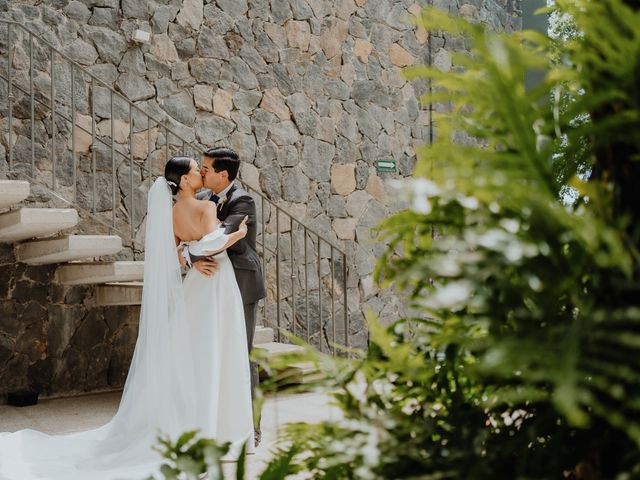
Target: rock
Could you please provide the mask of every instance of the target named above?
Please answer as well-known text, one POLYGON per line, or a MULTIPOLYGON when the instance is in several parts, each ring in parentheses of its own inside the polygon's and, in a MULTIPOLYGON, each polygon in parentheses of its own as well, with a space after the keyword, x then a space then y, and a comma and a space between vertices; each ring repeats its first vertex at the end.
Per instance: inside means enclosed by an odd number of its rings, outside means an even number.
POLYGON ((254 72, 259 73, 264 73, 268 71, 267 65, 266 63, 258 51, 252 46, 248 43, 243 43, 239 53, 240 57, 245 61, 254 72))
POLYGON ((297 20, 307 20, 313 18, 314 14, 310 6, 308 1, 304 0, 290 0, 290 6, 292 10, 293 18, 297 20))
POLYGON ((158 128, 153 128, 150 130, 145 130, 142 132, 134 133, 132 137, 132 145, 133 155, 135 159, 145 159, 149 154, 149 143, 151 144, 151 148, 153 149, 156 143, 158 135, 158 128), (149 134, 151 134, 151 141, 149 142, 149 134))
POLYGON ((299 134, 293 122, 289 120, 284 120, 284 121, 273 123, 269 129, 269 135, 276 145, 282 146, 295 144, 299 138, 299 134))
POLYGON ((459 15, 464 18, 468 21, 474 23, 478 21, 479 17, 479 10, 477 6, 468 3, 460 6, 459 11, 459 15))
POLYGON ((153 35, 151 43, 150 53, 160 61, 171 62, 175 62, 179 60, 178 54, 174 44, 167 34, 161 34, 159 35, 153 35))
POLYGON ((312 110, 309 98, 304 93, 295 93, 287 98, 287 103, 293 113, 294 119, 299 130, 303 135, 316 136, 316 132, 319 121, 317 113, 312 110))
POLYGON ((302 156, 301 167, 304 173, 312 180, 319 182, 326 182, 330 181, 330 167, 335 155, 335 149, 334 145, 305 136, 302 156))
POLYGON ((198 30, 202 23, 204 15, 203 6, 203 0, 183 0, 181 9, 176 18, 176 22, 180 25, 186 28, 190 28, 194 30, 198 30))
POLYGON ((452 67, 452 59, 451 55, 448 51, 441 47, 435 54, 433 63, 434 67, 444 72, 449 72, 452 67))
POLYGON ((282 167, 292 167, 298 165, 300 161, 299 153, 295 146, 287 146, 280 148, 277 152, 277 158, 278 164, 282 167))
POLYGON ((281 178, 279 166, 272 164, 260 170, 260 187, 271 200, 278 199, 281 197, 281 178))
POLYGON ((248 113, 255 109, 260 103, 262 98, 262 93, 255 91, 241 91, 233 94, 233 102, 235 107, 239 110, 245 113, 248 113))
POLYGON ((337 16, 342 19, 347 20, 355 13, 358 7, 354 1, 355 0, 339 0, 337 7, 337 16))
POLYGON ((279 25, 271 23, 265 23, 263 27, 265 32, 275 45, 280 47, 285 45, 287 41, 287 33, 285 28, 279 25))
POLYGON ((149 53, 145 53, 144 56, 148 71, 147 78, 156 80, 162 76, 170 77, 171 73, 171 67, 166 62, 159 59, 153 55, 149 53))
POLYGON ((122 11, 124 16, 128 18, 134 18, 144 20, 149 20, 149 15, 148 0, 121 0, 121 5, 122 11))
POLYGON ((63 52, 72 58, 81 65, 90 65, 94 64, 98 57, 98 53, 94 47, 80 38, 77 38, 70 44, 64 48, 63 52))
POLYGON ((155 7, 154 14, 151 21, 152 28, 154 34, 159 34, 166 33, 168 28, 169 22, 173 21, 176 16, 177 12, 172 6, 156 5, 155 7))
POLYGON ((195 133, 199 141, 205 146, 212 146, 221 140, 226 140, 235 127, 233 122, 211 114, 202 114, 198 116, 195 125, 195 133))
MULTIPOLYGON (((132 182, 131 181, 131 166, 129 160, 125 160, 121 162, 117 169, 117 176, 118 184, 122 193, 125 195, 129 195, 131 191, 132 182)), ((141 172, 140 168, 134 162, 133 169, 133 184, 134 188, 140 184, 142 180, 141 172)))
POLYGON ((170 79, 165 77, 161 77, 155 84, 156 92, 156 98, 159 99, 167 97, 173 94, 178 92, 178 88, 176 84, 170 79))
POLYGON ((340 195, 331 195, 327 204, 327 213, 330 217, 335 218, 344 218, 348 216, 346 211, 345 202, 344 198, 340 195))
POLYGON ((375 141, 381 128, 381 126, 367 110, 357 107, 357 115, 356 119, 359 130, 370 139, 373 141, 375 141))
POLYGON ((278 63, 272 66, 273 72, 273 77, 275 80, 277 86, 284 95, 286 96, 290 95, 296 91, 293 84, 292 80, 286 68, 283 64, 278 63))
MULTIPOLYGON (((96 86, 93 93, 93 104, 96 115, 102 118, 111 118, 111 103, 110 99, 111 95, 111 91, 103 87, 96 86)), ((117 118, 125 118, 128 114, 128 109, 123 101, 114 101, 113 106, 113 115, 117 118)))
POLYGON ((217 0, 218 7, 232 18, 243 16, 247 13, 248 9, 248 5, 246 0, 217 0))
POLYGON ((310 28, 308 22, 291 20, 287 22, 285 26, 287 34, 288 44, 290 48, 297 48, 303 51, 307 51, 309 47, 310 37, 310 28))
MULTIPOLYGON (((347 197, 346 204, 346 210, 349 216, 353 217, 357 219, 362 215, 366 208, 369 203, 372 199, 371 195, 367 192, 363 190, 356 190, 347 197)), ((356 170, 356 175, 358 175, 357 168, 356 170)))
POLYGON ((237 131, 242 133, 251 134, 253 133, 250 117, 246 114, 238 110, 231 111, 231 119, 236 125, 237 131))
POLYGON ((112 25, 119 25, 122 19, 117 9, 113 8, 101 8, 95 7, 93 10, 93 14, 89 20, 89 25, 94 25, 98 27, 105 27, 109 28, 112 25))
POLYGON ((369 59, 369 55, 370 55, 373 49, 373 45, 368 41, 357 38, 355 41, 354 53, 362 63, 367 64, 369 59))
POLYGON ((254 161, 255 167, 262 168, 270 164, 273 164, 272 160, 276 159, 279 155, 279 150, 277 146, 269 140, 267 142, 259 147, 257 151, 256 157, 254 161))
POLYGON ((373 275, 368 275, 361 278, 359 285, 360 293, 363 299, 368 299, 378 291, 378 287, 375 283, 373 275))
POLYGON ((148 99, 154 97, 156 93, 155 89, 141 76, 131 73, 122 73, 119 77, 115 85, 118 90, 124 94, 127 98, 133 102, 148 99))
POLYGON ((319 119, 317 123, 316 135, 316 139, 333 144, 335 141, 335 125, 331 118, 324 117, 319 119))
POLYGON ((171 78, 174 80, 183 80, 191 78, 190 72, 189 71, 189 67, 187 62, 176 62, 173 66, 171 70, 171 78))
POLYGON ((346 39, 348 34, 348 23, 341 20, 334 20, 329 22, 324 31, 320 36, 320 46, 327 59, 330 59, 341 53, 343 43, 346 39))
POLYGON ((391 47, 389 51, 389 58, 392 64, 402 68, 410 65, 414 63, 414 60, 413 56, 398 44, 394 43, 391 47))
POLYGON ((245 62, 240 57, 232 57, 228 64, 233 75, 233 80, 243 88, 249 90, 258 88, 258 83, 257 78, 245 62))
POLYGON ((348 195, 355 190, 356 186, 355 173, 355 164, 342 165, 340 164, 335 164, 331 166, 331 182, 332 190, 336 193, 344 196, 348 195))
POLYGON ((332 225, 333 229, 338 237, 343 240, 355 240, 355 230, 357 222, 354 218, 337 218, 333 220, 332 225))
POLYGON ((350 64, 344 64, 341 68, 340 77, 348 86, 352 86, 356 76, 355 68, 350 64))
POLYGON ((214 113, 218 115, 226 118, 230 118, 230 113, 233 106, 232 98, 233 98, 231 94, 221 89, 218 89, 213 97, 213 109, 214 113))
POLYGON ((235 23, 232 17, 231 17, 226 13, 221 10, 212 2, 204 6, 204 13, 205 23, 219 35, 223 36, 234 28, 235 23))
POLYGON ((82 350, 87 350, 104 341, 108 332, 108 328, 104 321, 100 318, 95 318, 91 315, 88 315, 84 320, 71 339, 70 344, 82 350))
POLYGON ((221 64, 220 60, 195 58, 189 60, 189 66, 191 74, 196 80, 196 82, 216 85, 220 76, 220 70, 221 64))
POLYGON ((161 102, 161 106, 165 112, 181 123, 188 126, 193 126, 196 116, 196 111, 191 97, 188 92, 182 90, 182 92, 172 95, 161 102))
POLYGON ((202 110, 210 112, 214 111, 213 110, 212 101, 214 93, 213 87, 209 85, 202 85, 198 84, 193 87, 193 92, 194 100, 196 108, 202 110))
POLYGON ((282 120, 289 120, 291 117, 291 112, 285 103, 285 99, 277 88, 273 88, 264 92, 260 106, 263 109, 273 113, 282 120))
POLYGON ((282 196, 284 200, 295 202, 307 202, 309 195, 309 180, 299 167, 285 169, 283 175, 282 196))
POLYGON ((309 6, 311 7, 316 18, 321 20, 332 13, 331 3, 324 0, 308 0, 309 6))
POLYGON ((89 72, 91 73, 104 82, 108 85, 112 85, 118 77, 118 72, 115 66, 108 64, 98 64, 92 66, 88 68, 89 72))
POLYGON ((276 117, 273 114, 262 109, 258 109, 253 115, 252 120, 253 130, 257 140, 260 144, 264 142, 267 137, 272 124, 276 121, 276 117))
MULTIPOLYGON (((419 24, 416 28, 416 38, 419 43, 422 44, 426 43, 428 40, 428 33, 424 27, 419 24)), ((415 3, 409 7, 408 11, 414 16, 417 21, 420 21, 422 17, 422 7, 417 3, 415 3)), ((466 5, 463 5, 459 10, 459 14, 464 17, 463 10, 466 5)))
POLYGON ((259 179, 260 173, 258 169, 252 164, 243 161, 240 168, 240 176, 241 180, 249 185, 249 186, 259 190, 260 188, 260 183, 259 179))
POLYGON ((251 134, 244 134, 237 131, 231 135, 230 143, 233 149, 236 150, 242 160, 253 164, 256 152, 257 147, 255 137, 251 134))
POLYGON ((262 33, 257 35, 256 40, 256 48, 265 61, 271 63, 275 63, 279 61, 278 49, 271 39, 268 34, 262 33))
POLYGON ((369 175, 366 187, 366 191, 373 197, 381 203, 385 205, 387 198, 383 182, 377 175, 369 175))
MULTIPOLYGON (((76 112, 76 128, 74 129, 75 139, 75 149, 76 153, 85 154, 89 152, 92 144, 92 137, 91 133, 92 124, 92 120, 90 116, 80 114, 76 112)), ((67 148, 72 149, 72 139, 70 138, 67 144, 67 148)))
POLYGON ((227 60, 230 58, 230 54, 226 44, 224 38, 209 28, 205 28, 200 31, 198 37, 197 46, 198 54, 203 57, 211 58, 215 58, 223 60, 227 60))
POLYGON ((271 16, 274 22, 278 24, 282 24, 293 17, 293 14, 290 8, 289 0, 271 0, 271 16))
POLYGON ((145 75, 147 70, 142 51, 138 48, 133 48, 128 50, 124 55, 117 69, 121 72, 126 72, 139 75, 145 75))
POLYGON ((78 23, 83 24, 87 22, 91 15, 91 12, 87 6, 82 3, 78 1, 73 0, 65 7, 64 12, 66 16, 74 20, 78 21, 78 23))
MULTIPOLYGON (((113 127, 113 138, 116 143, 123 144, 128 143, 129 137, 129 124, 123 121, 115 119, 113 127)), ((111 120, 107 119, 102 121, 96 125, 96 133, 101 136, 107 137, 111 137, 111 120)))
POLYGON ((123 54, 127 48, 127 42, 123 36, 105 27, 85 26, 84 30, 93 43, 98 52, 101 59, 107 63, 118 65, 120 62, 123 54))
POLYGON ((325 90, 330 97, 331 98, 341 100, 348 100, 350 96, 350 90, 348 86, 342 81, 337 79, 325 82, 325 90))

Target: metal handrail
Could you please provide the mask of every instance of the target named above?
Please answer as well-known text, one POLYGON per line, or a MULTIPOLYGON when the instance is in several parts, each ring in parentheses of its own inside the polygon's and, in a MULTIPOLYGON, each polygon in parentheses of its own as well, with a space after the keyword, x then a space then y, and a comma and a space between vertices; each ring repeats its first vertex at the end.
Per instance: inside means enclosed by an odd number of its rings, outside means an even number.
MULTIPOLYGON (((134 165, 151 182, 155 175, 147 160, 135 163, 133 149, 133 111, 140 113, 147 122, 147 157, 152 153, 151 132, 157 128, 159 134, 165 132, 164 154, 169 158, 170 146, 181 146, 184 155, 187 147, 195 152, 201 152, 205 149, 199 144, 187 141, 168 126, 169 117, 162 121, 154 117, 28 28, 12 20, 0 19, 0 24, 7 24, 7 76, 0 72, 0 80, 8 84, 8 124, 10 135, 12 131, 14 91, 29 97, 31 125, 31 175, 13 171, 14 158, 12 141, 8 141, 8 161, 9 171, 37 183, 43 183, 36 179, 34 125, 35 121, 34 105, 39 105, 51 113, 51 157, 52 179, 51 192, 60 199, 91 215, 93 219, 129 240, 134 253, 136 246, 136 225, 134 189, 134 165), (56 117, 71 123, 71 135, 73 200, 66 198, 57 189, 56 134, 56 117), (111 150, 112 220, 111 225, 98 215, 96 207, 97 187, 96 151, 93 145, 101 144, 111 150), (86 209, 78 204, 77 189, 77 176, 78 170, 76 140, 77 130, 91 136, 91 165, 90 169, 93 197, 92 209, 86 209), (29 89, 16 83, 12 74, 12 29, 20 29, 28 34, 29 52, 29 89), (130 205, 129 219, 130 232, 123 232, 117 225, 117 207, 120 195, 116 191, 116 157, 129 161, 130 205), (35 97, 33 47, 35 38, 50 52, 51 60, 50 76, 51 81, 49 102, 35 97), (57 110, 55 83, 55 55, 68 63, 71 69, 71 119, 61 108, 57 110), (108 90, 109 95, 110 125, 110 143, 96 135, 95 86, 108 90), (76 123, 76 69, 82 74, 85 88, 90 87, 88 96, 91 106, 87 113, 91 118, 90 130, 76 123), (125 103, 128 111, 128 153, 115 145, 114 126, 115 122, 114 97, 125 103), (171 142, 171 135, 178 143, 171 142)), ((264 279, 267 284, 267 269, 274 263, 266 261, 268 256, 275 260, 275 311, 278 341, 282 340, 282 332, 288 330, 297 335, 296 324, 301 315, 296 304, 296 281, 299 277, 294 270, 300 266, 295 263, 294 230, 301 231, 304 237, 304 285, 300 285, 300 297, 304 296, 304 324, 307 342, 312 340, 310 321, 310 304, 308 239, 315 240, 317 244, 317 269, 318 317, 319 323, 317 343, 321 350, 324 344, 335 350, 337 342, 335 301, 336 297, 336 255, 341 258, 342 269, 341 296, 344 326, 344 345, 349 347, 349 321, 347 307, 347 253, 339 246, 325 238, 312 228, 283 209, 256 188, 239 178, 245 188, 260 201, 261 225, 261 235, 257 242, 261 249, 264 279), (289 224, 290 246, 290 294, 283 293, 281 278, 284 251, 281 244, 284 239, 280 227, 281 214, 289 224), (266 204, 270 213, 275 211, 275 250, 267 245, 266 224, 266 204), (328 275, 322 273, 322 246, 330 249, 328 275), (330 301, 331 324, 325 328, 323 314, 323 304, 330 301), (288 300, 291 309, 290 328, 283 326, 284 307, 288 300), (329 284, 323 290, 323 279, 329 284)), ((269 299, 262 304, 264 319, 268 318, 269 299)))
MULTIPOLYGON (((164 122, 158 120, 151 115, 150 115, 126 97, 98 77, 87 70, 83 66, 76 62, 54 46, 39 36, 39 35, 20 23, 10 20, 4 19, 0 19, 0 23, 11 24, 16 26, 28 33, 29 33, 32 38, 35 37, 52 51, 81 71, 100 86, 107 89, 113 94, 119 97, 119 99, 124 101, 131 107, 135 109, 158 124, 162 124, 164 122)), ((171 129, 167 129, 170 133, 181 140, 187 142, 171 129)), ((202 150, 202 145, 198 147, 202 150)))

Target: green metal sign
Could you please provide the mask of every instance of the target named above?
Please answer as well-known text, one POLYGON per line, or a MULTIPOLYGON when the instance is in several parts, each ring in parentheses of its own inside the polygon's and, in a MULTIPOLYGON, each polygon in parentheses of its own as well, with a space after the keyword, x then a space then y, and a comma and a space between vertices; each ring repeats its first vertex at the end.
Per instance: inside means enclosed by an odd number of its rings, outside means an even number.
POLYGON ((396 171, 396 161, 394 160, 378 160, 376 163, 376 167, 377 173, 395 173, 396 171))

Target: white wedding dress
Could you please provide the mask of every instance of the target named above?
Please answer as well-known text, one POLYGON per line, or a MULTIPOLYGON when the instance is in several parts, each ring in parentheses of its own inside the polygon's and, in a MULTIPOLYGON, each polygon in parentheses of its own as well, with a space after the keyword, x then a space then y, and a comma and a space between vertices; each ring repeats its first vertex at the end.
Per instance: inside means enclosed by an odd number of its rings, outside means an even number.
MULTIPOLYGON (((248 441, 248 452, 253 450, 253 428, 249 365, 242 302, 232 266, 225 252, 217 256, 220 267, 215 276, 207 277, 192 269, 182 283, 173 234, 171 193, 164 177, 160 177, 150 189, 146 230, 143 296, 137 343, 118 411, 110 422, 98 429, 63 435, 51 435, 28 429, 10 433, 0 433, 0 480, 142 480, 157 472, 164 460, 152 448, 161 432, 174 440, 186 430, 199 429, 203 437, 232 442, 230 457, 237 457, 244 443, 248 441)), ((193 249, 208 250, 226 242, 219 230, 190 245, 193 249)))

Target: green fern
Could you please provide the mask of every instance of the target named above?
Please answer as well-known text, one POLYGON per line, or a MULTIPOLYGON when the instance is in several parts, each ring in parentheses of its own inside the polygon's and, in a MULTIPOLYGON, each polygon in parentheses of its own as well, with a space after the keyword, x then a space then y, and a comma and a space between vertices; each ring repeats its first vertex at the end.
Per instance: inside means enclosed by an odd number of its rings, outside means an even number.
POLYGON ((436 105, 437 139, 420 150, 415 179, 404 191, 410 207, 381 224, 378 238, 389 245, 375 272, 379 283, 406 291, 417 316, 384 328, 372 324, 370 348, 362 361, 339 360, 339 378, 323 356, 306 353, 329 373, 319 383, 332 390, 346 421, 288 428, 286 439, 299 453, 284 448, 289 464, 313 473, 314 478, 536 478, 637 478, 640 473, 640 163, 640 3, 629 0, 556 0, 555 11, 571 20, 572 38, 552 39, 534 32, 497 33, 429 8, 418 21, 424 28, 464 37, 473 50, 453 56, 456 68, 446 73, 425 66, 408 69, 408 78, 431 78, 432 90, 422 100, 436 105), (545 79, 533 89, 525 89, 524 77, 531 70, 546 70, 545 79))

